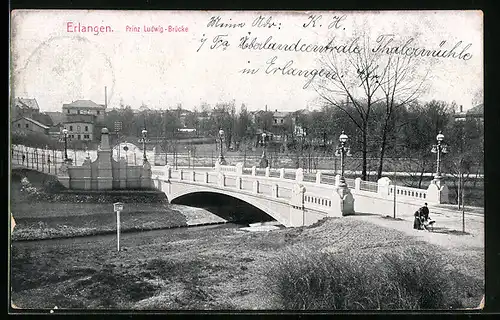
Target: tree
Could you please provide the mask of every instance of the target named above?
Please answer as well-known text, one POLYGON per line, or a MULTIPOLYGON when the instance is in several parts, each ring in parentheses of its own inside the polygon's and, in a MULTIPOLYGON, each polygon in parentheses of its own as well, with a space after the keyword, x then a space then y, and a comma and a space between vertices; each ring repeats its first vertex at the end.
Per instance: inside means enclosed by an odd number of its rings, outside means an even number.
POLYGON ((327 105, 336 107, 345 113, 360 131, 362 140, 362 179, 366 181, 367 175, 367 164, 368 142, 369 131, 368 128, 373 105, 377 102, 376 94, 381 85, 381 79, 385 78, 384 69, 380 70, 379 65, 379 55, 375 54, 370 50, 368 38, 365 35, 364 40, 365 45, 360 49, 359 53, 354 53, 347 56, 345 60, 339 61, 336 54, 332 54, 324 57, 321 63, 323 68, 332 73, 329 78, 320 78, 314 88, 320 97, 327 105))
POLYGON ((398 57, 388 56, 383 72, 384 76, 381 80, 380 88, 383 96, 383 101, 385 105, 384 115, 382 120, 381 129, 380 149, 377 173, 377 180, 382 177, 384 158, 387 146, 387 142, 388 134, 394 130, 396 126, 395 116, 401 107, 406 105, 416 100, 425 89, 424 84, 430 69, 430 68, 421 76, 419 72, 419 65, 416 60, 409 57, 398 57))
POLYGON ((263 131, 267 131, 271 129, 273 122, 273 112, 269 111, 259 111, 257 115, 256 114, 256 119, 257 127, 263 131))
POLYGON ((445 139, 451 147, 449 152, 444 159, 443 166, 447 174, 453 177, 452 181, 455 187, 455 194, 459 210, 463 206, 467 187, 474 187, 477 181, 477 177, 482 171, 484 160, 484 150, 482 142, 482 138, 484 130, 481 122, 471 118, 467 118, 459 121, 454 121, 447 127, 445 139), (474 174, 476 178, 473 180, 474 174))
POLYGON ((419 176, 415 177, 410 176, 410 180, 417 178, 418 183, 417 187, 420 189, 423 181, 423 173, 435 170, 435 156, 430 151, 432 145, 436 143, 436 135, 442 130, 446 130, 452 119, 453 106, 445 102, 435 100, 422 104, 416 101, 410 104, 407 108, 403 109, 404 112, 401 116, 404 124, 398 131, 399 133, 397 137, 401 144, 398 149, 400 154, 405 154, 416 161, 406 163, 407 167, 401 169, 410 173, 417 172, 419 176))
POLYGON ((237 125, 235 127, 235 139, 238 145, 243 141, 244 141, 249 137, 253 137, 255 133, 254 133, 252 129, 250 116, 245 105, 246 104, 242 104, 239 114, 236 121, 237 125))

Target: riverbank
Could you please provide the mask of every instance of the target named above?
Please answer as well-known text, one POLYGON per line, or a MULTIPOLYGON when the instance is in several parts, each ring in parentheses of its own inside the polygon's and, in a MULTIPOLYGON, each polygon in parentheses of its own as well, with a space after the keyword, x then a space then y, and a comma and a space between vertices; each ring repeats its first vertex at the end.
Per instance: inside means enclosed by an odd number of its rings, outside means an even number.
MULTIPOLYGON (((350 253, 360 257, 370 258, 389 254, 400 254, 411 248, 419 248, 431 254, 437 254, 445 263, 446 268, 442 271, 454 286, 453 295, 459 300, 454 307, 477 307, 484 291, 484 248, 471 246, 444 248, 403 232, 377 225, 360 217, 353 216, 340 219, 329 218, 309 227, 281 229, 263 232, 247 232, 234 225, 222 225, 164 230, 124 234, 121 241, 123 250, 117 253, 115 235, 101 236, 39 242, 13 242, 12 247, 11 273, 12 301, 19 308, 51 309, 57 306, 59 310, 76 308, 91 309, 169 310, 274 310, 282 308, 268 279, 276 269, 275 262, 289 252, 298 252, 305 256, 314 252, 350 253)), ((358 268, 372 268, 366 263, 358 268)))
POLYGON ((17 225, 11 235, 11 240, 15 241, 30 240, 41 240, 99 235, 116 233, 116 214, 113 210, 113 203, 117 201, 124 202, 124 209, 120 214, 121 233, 164 229, 200 225, 225 223, 225 220, 201 209, 170 205, 167 200, 165 194, 151 191, 138 191, 91 193, 71 193, 59 191, 54 192, 47 187, 48 177, 39 173, 20 170, 14 173, 11 185, 11 192, 10 211, 17 225))
MULTIPOLYGON (((81 204, 51 203, 37 202, 35 211, 32 205, 16 205, 12 207, 13 215, 16 225, 11 235, 12 241, 41 240, 112 234, 116 234, 116 215, 113 211, 112 204, 89 203, 81 204)), ((217 224, 225 223, 227 221, 201 209, 179 206, 171 206, 167 204, 127 204, 125 211, 120 214, 121 233, 145 231, 194 226, 198 225, 217 224)))

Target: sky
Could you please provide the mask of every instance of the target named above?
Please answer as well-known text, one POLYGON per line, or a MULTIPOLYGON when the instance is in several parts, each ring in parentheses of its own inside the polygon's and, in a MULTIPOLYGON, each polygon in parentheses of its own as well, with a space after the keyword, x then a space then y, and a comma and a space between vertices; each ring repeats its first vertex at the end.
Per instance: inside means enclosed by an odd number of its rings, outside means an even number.
MULTIPOLYGON (((275 42, 286 44, 296 43, 300 39, 301 43, 323 45, 332 39, 337 45, 349 43, 362 32, 369 35, 371 47, 376 47, 376 38, 384 34, 393 34, 394 46, 413 38, 412 45, 432 50, 442 48, 448 50, 460 42, 458 54, 467 46, 468 59, 452 58, 421 58, 422 70, 431 69, 427 83, 428 89, 419 99, 425 101, 434 99, 455 102, 466 110, 473 107, 474 96, 483 89, 483 17, 481 11, 390 11, 382 12, 360 11, 300 12, 160 11, 22 10, 13 12, 11 19, 11 97, 36 98, 41 111, 61 111, 63 104, 85 98, 101 104, 105 102, 104 87, 107 87, 108 108, 118 107, 121 103, 136 108, 145 105, 152 109, 175 107, 180 104, 187 109, 192 109, 204 102, 213 106, 219 102, 234 101, 238 107, 243 103, 251 110, 263 109, 267 105, 269 110, 291 111, 322 106, 313 84, 304 90, 307 77, 265 73, 271 59, 276 56, 274 67, 281 67, 293 60, 293 67, 304 70, 321 69, 321 61, 325 54, 266 50, 244 50, 238 47, 241 37, 257 37, 261 43, 271 36, 275 42), (207 27, 210 19, 217 16, 226 24, 245 24, 240 28, 207 27), (108 26, 109 32, 76 32, 78 24, 82 26, 108 26), (244 68, 260 69, 254 74, 241 74, 244 68), (217 35, 223 35, 216 48, 211 48, 217 35), (185 32, 168 32, 169 27, 183 28, 185 32), (164 32, 145 32, 146 27, 154 27, 164 32), (319 17, 312 23, 310 15, 319 17), (135 28, 139 28, 141 32, 129 32, 135 28), (207 39, 201 48, 202 39, 207 39)), ((344 59, 350 53, 337 53, 335 58, 344 59)))

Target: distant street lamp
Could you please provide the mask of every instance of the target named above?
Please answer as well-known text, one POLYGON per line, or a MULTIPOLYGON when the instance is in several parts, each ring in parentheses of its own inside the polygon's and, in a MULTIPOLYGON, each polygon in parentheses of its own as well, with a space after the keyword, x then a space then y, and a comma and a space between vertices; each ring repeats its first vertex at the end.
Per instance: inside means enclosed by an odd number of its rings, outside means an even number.
POLYGON ((64 159, 66 162, 70 159, 68 159, 67 150, 67 143, 68 131, 67 129, 63 129, 62 131, 64 140, 64 159))
POLYGON ((267 147, 266 139, 267 135, 264 131, 261 135, 262 141, 261 139, 261 143, 263 147, 263 151, 260 162, 260 167, 263 168, 267 168, 268 166, 268 160, 266 154, 266 145, 267 147))
POLYGON ((146 162, 147 162, 146 149, 146 142, 150 142, 149 141, 147 138, 147 131, 148 130, 144 129, 142 131, 142 139, 139 139, 139 142, 142 142, 143 148, 143 161, 146 162))
POLYGON ((342 186, 346 185, 344 174, 345 164, 345 157, 351 155, 350 152, 350 147, 346 146, 346 142, 348 141, 348 137, 343 130, 341 134, 339 137, 340 144, 336 149, 335 155, 340 157, 341 172, 340 181, 340 185, 342 186))
POLYGON ((221 128, 219 131, 220 150, 219 158, 218 161, 220 165, 226 165, 226 160, 224 159, 223 152, 223 144, 224 134, 224 130, 221 128))
POLYGON ((449 152, 448 146, 447 145, 443 143, 444 137, 444 136, 440 130, 437 136, 436 135, 437 144, 433 145, 431 151, 432 153, 436 153, 437 155, 436 174, 434 178, 437 179, 441 179, 441 170, 440 168, 441 164, 441 160, 442 154, 445 154, 449 152))

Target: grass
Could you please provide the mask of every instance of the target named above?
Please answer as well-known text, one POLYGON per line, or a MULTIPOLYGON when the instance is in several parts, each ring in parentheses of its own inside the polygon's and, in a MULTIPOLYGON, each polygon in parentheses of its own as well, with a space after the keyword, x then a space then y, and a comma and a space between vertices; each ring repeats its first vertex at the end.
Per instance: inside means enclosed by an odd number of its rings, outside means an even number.
POLYGON ((445 250, 392 229, 376 227, 355 217, 338 219, 326 219, 312 226, 259 233, 244 232, 234 228, 208 227, 126 234, 122 240, 123 251, 117 254, 115 236, 104 236, 40 242, 13 242, 11 263, 12 297, 15 304, 23 308, 104 308, 164 310, 324 310, 409 309, 474 307, 478 305, 484 291, 482 269, 484 260, 479 252, 465 248, 445 250), (436 291, 425 291, 428 287, 436 291))
POLYGON ((471 287, 465 294, 469 296, 480 294, 478 281, 470 277, 459 276, 454 272, 445 270, 445 263, 437 252, 430 252, 424 249, 412 247, 397 253, 385 253, 378 259, 373 255, 335 254, 316 251, 304 250, 289 252, 276 260, 268 276, 269 287, 275 297, 279 309, 294 310, 407 310, 463 308, 464 292, 456 289, 460 287, 471 287))

